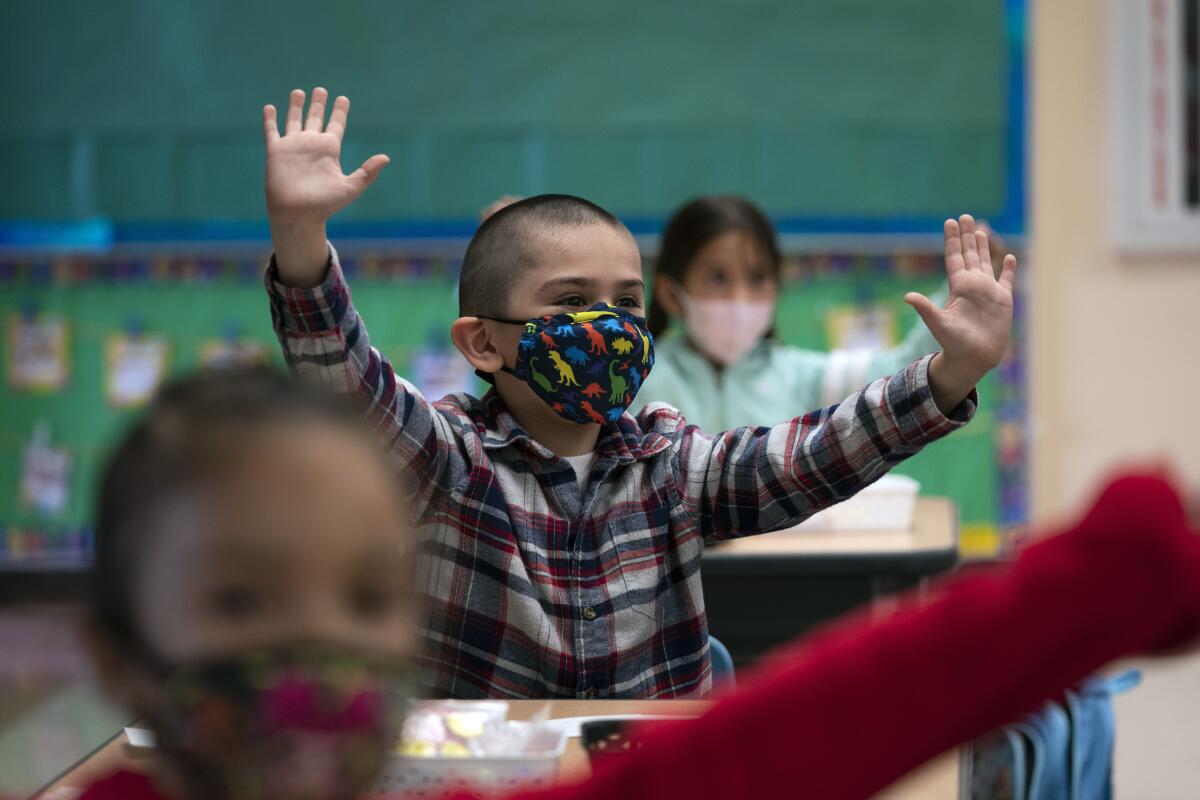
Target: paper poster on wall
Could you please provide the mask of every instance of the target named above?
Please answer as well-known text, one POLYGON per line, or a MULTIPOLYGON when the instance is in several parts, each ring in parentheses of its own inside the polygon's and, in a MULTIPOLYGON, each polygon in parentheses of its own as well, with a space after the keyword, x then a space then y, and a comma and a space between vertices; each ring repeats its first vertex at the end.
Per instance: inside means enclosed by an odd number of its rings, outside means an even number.
POLYGON ((1200 251, 1200 4, 1193 0, 1110 0, 1110 40, 1111 83, 1110 104, 1113 225, 1109 226, 1119 247, 1130 252, 1200 251))
POLYGON ((223 338, 210 340, 203 343, 200 350, 200 362, 203 367, 216 369, 263 366, 268 363, 267 349, 263 342, 247 339, 223 338))
POLYGON ((895 345, 895 316, 890 308, 871 306, 853 305, 836 307, 827 313, 825 321, 827 338, 831 348, 846 350, 869 349, 882 349, 895 345))
POLYGON ((44 516, 55 516, 66 510, 69 496, 69 479, 71 467, 71 456, 66 450, 56 448, 52 445, 50 427, 46 420, 39 420, 34 427, 30 439, 23 452, 20 491, 21 506, 28 511, 32 511, 44 516))
POLYGON ((169 352, 169 343, 165 338, 157 336, 120 334, 110 336, 106 343, 106 360, 107 364, 106 395, 109 402, 116 408, 130 408, 143 404, 149 400, 165 376, 169 352))
POLYGON ((8 363, 7 373, 9 385, 15 390, 34 392, 52 392, 62 389, 69 376, 68 328, 65 320, 57 316, 42 314, 17 314, 9 317, 6 324, 8 363))

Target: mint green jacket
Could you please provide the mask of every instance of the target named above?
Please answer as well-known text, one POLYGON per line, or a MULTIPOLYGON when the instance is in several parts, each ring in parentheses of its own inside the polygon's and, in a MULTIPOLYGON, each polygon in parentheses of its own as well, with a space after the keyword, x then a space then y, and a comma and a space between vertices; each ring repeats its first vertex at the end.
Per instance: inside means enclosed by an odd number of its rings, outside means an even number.
MULTIPOLYGON (((802 349, 771 340, 763 340, 745 356, 719 374, 708 360, 694 349, 680 329, 672 329, 655 341, 655 362, 650 374, 635 398, 631 413, 653 402, 663 402, 679 410, 687 421, 712 434, 741 426, 769 426, 840 401, 878 377, 892 374, 924 355, 940 350, 940 346, 919 319, 899 345, 883 350, 838 350, 825 352, 802 349)), ((944 289, 930 298, 941 306, 946 298, 944 289)))

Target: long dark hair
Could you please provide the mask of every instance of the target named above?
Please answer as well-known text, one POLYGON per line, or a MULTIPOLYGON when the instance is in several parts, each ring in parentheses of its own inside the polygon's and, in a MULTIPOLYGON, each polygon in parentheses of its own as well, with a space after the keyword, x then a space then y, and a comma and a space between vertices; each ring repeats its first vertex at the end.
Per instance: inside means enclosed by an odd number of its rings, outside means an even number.
MULTIPOLYGON (((730 231, 740 231, 750 236, 760 245, 768 260, 768 267, 775 282, 780 280, 781 254, 774 227, 762 210, 743 197, 732 195, 710 195, 693 199, 678 209, 668 221, 661 238, 659 253, 655 265, 655 276, 667 276, 682 284, 687 272, 697 253, 711 240, 730 231)), ((670 318, 655 291, 652 296, 648 314, 648 326, 652 334, 657 337, 667 330, 670 318)))

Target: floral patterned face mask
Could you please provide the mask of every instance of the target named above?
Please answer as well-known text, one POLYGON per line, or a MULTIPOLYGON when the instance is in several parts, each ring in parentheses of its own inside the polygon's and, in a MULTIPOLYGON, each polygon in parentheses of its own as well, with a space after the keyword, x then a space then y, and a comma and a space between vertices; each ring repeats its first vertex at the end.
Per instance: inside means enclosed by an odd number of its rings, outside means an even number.
POLYGON ((642 319, 619 307, 598 303, 587 310, 546 316, 525 321, 479 316, 503 324, 523 325, 525 330, 519 345, 516 366, 502 370, 525 382, 559 416, 579 424, 616 422, 621 417, 648 376, 654 362, 653 339, 642 319))
POLYGON ((163 755, 195 797, 270 798, 274 800, 308 798, 355 798, 370 786, 393 749, 416 684, 416 667, 399 659, 384 659, 340 647, 306 644, 277 647, 223 659, 172 667, 165 671, 166 702, 149 720, 163 755))

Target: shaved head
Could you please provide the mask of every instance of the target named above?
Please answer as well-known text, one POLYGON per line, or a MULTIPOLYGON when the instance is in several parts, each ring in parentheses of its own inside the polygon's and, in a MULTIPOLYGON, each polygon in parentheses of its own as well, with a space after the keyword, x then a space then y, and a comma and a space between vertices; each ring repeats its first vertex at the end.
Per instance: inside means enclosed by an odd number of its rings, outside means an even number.
POLYGON ((567 229, 592 225, 602 225, 628 233, 627 229, 614 215, 597 205, 581 198, 569 195, 548 194, 530 197, 502 208, 483 222, 472 238, 463 261, 459 285, 459 316, 508 316, 510 290, 524 271, 538 264, 545 257, 547 246, 567 229))

